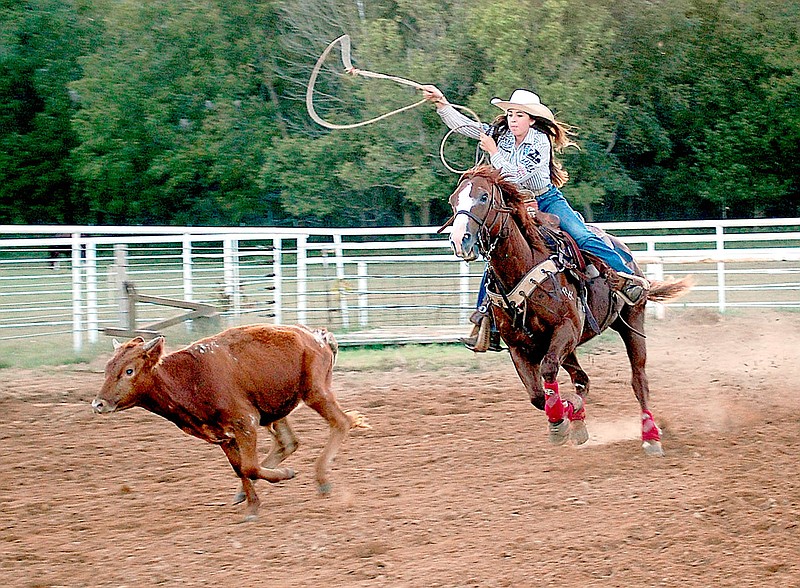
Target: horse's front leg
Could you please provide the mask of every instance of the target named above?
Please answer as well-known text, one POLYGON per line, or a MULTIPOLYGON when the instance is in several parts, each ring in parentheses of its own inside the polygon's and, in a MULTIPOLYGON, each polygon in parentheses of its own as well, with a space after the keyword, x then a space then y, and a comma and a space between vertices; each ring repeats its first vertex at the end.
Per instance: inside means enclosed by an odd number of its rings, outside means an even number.
POLYGON ((519 376, 529 395, 530 401, 533 406, 540 410, 545 410, 545 394, 542 382, 539 362, 535 359, 530 352, 524 353, 519 346, 510 345, 509 349, 512 361, 519 376))
POLYGON ((565 359, 562 363, 562 367, 569 373, 576 394, 573 398, 564 400, 567 402, 572 402, 572 410, 568 412, 570 423, 570 437, 575 444, 579 445, 585 443, 589 437, 585 422, 585 400, 589 390, 589 377, 580 365, 575 351, 572 351, 565 359))
POLYGON ((578 339, 578 328, 572 320, 565 320, 554 329, 547 352, 542 361, 541 373, 544 380, 545 398, 545 412, 547 416, 549 425, 549 438, 552 443, 558 445, 565 444, 570 434, 570 423, 575 422, 573 438, 575 442, 579 444, 584 442, 589 438, 583 423, 584 417, 583 403, 579 396, 575 396, 571 399, 562 399, 558 387, 557 377, 560 366, 570 356, 574 357, 574 352, 578 339))

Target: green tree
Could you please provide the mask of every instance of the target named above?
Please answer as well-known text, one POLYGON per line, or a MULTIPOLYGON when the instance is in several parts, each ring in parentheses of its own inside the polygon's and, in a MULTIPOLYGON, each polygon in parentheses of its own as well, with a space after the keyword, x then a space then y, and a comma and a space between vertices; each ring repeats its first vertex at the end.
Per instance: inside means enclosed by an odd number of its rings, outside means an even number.
POLYGON ((267 34, 273 14, 269 3, 207 2, 117 2, 106 5, 107 34, 103 46, 84 60, 84 77, 72 85, 82 105, 74 119, 82 144, 74 150, 75 168, 98 222, 129 223, 174 222, 184 224, 235 224, 257 220, 268 213, 269 200, 260 193, 257 175, 263 163, 264 146, 277 132, 263 62, 269 51, 267 34))
POLYGON ((762 215, 770 212, 788 215, 797 214, 797 167, 791 154, 797 147, 797 88, 797 59, 798 3, 757 0, 745 4, 726 0, 685 0, 667 4, 630 0, 615 10, 621 33, 614 51, 616 69, 620 72, 618 90, 628 101, 627 115, 622 121, 615 151, 631 174, 644 187, 640 199, 627 205, 616 201, 615 213, 648 218, 688 218, 762 215))
POLYGON ((85 209, 72 181, 69 159, 70 150, 79 143, 71 124, 70 117, 74 109, 74 97, 68 92, 68 83, 81 75, 77 57, 91 46, 99 32, 90 6, 84 2, 37 0, 29 3, 9 2, 0 9, 0 223, 71 223, 83 221, 85 209))

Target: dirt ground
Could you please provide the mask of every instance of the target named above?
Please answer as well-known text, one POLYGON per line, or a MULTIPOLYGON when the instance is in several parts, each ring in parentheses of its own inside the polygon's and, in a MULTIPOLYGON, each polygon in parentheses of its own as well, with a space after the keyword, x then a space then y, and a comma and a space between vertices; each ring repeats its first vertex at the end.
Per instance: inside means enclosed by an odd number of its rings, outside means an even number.
POLYGON ((320 418, 303 406, 291 416, 302 446, 286 463, 298 471, 297 478, 277 485, 258 484, 262 505, 258 521, 243 524, 242 507, 229 504, 238 484, 220 449, 188 436, 167 421, 139 409, 101 417, 92 414, 89 403, 102 382, 102 365, 0 372, 0 587, 158 586, 567 586, 737 586, 800 586, 800 461, 797 454, 800 426, 800 314, 757 311, 720 316, 704 311, 675 311, 663 321, 648 321, 649 365, 653 411, 664 432, 665 458, 647 458, 639 446, 638 406, 628 385, 629 368, 618 337, 604 338, 582 361, 593 382, 586 417, 591 440, 583 447, 548 445, 545 416, 531 406, 507 356, 476 356, 473 367, 425 373, 409 367, 386 372, 335 372, 335 384, 343 406, 365 413, 374 429, 352 435, 333 467, 334 493, 326 499, 316 495, 312 465, 327 436, 320 418))

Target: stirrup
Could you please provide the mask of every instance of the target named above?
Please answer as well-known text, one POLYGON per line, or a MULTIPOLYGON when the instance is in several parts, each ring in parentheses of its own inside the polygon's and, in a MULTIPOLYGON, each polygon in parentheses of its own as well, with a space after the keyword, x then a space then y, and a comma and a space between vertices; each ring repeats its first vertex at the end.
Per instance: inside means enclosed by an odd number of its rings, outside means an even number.
POLYGON ((491 320, 488 316, 484 316, 480 321, 479 325, 474 326, 470 336, 459 339, 467 348, 476 353, 482 353, 487 351, 490 347, 491 331, 491 320))
POLYGON ((650 287, 649 282, 643 277, 623 272, 616 272, 622 283, 614 292, 627 304, 633 306, 639 303, 647 298, 647 293, 650 287))

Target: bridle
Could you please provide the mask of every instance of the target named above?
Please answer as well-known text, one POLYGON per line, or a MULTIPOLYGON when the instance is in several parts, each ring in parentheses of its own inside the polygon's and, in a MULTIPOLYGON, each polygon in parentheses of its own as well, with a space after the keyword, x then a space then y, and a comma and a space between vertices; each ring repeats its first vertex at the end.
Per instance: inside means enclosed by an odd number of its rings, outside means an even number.
POLYGON ((486 215, 483 219, 469 210, 459 210, 439 229, 439 233, 452 224, 459 215, 465 215, 479 225, 476 232, 478 250, 488 262, 492 252, 500 241, 507 235, 506 228, 512 209, 502 203, 498 197, 502 192, 495 182, 491 182, 490 200, 486 215), (489 223, 489 218, 491 211, 496 213, 489 223), (501 226, 497 229, 497 223, 501 221, 501 226), (496 232, 495 238, 491 236, 496 232))

